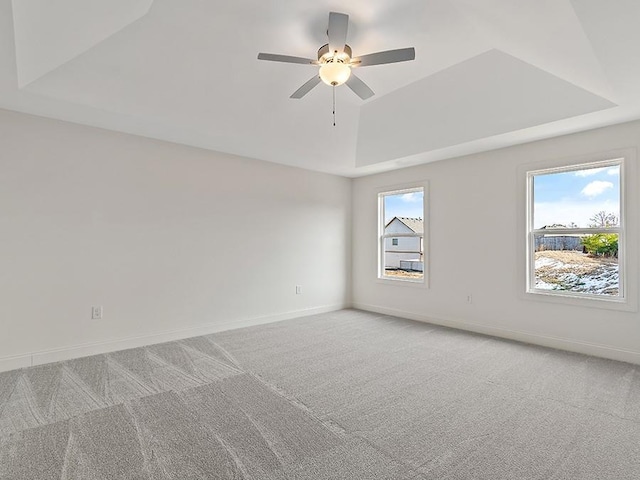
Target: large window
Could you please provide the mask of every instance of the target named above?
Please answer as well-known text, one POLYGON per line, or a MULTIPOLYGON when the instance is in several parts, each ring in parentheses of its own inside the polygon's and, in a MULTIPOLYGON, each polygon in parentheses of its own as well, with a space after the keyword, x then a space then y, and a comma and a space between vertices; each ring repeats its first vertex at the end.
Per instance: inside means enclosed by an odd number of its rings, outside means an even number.
POLYGON ((527 172, 528 197, 527 292, 571 297, 619 301, 625 300, 625 224, 622 186, 624 171, 624 159, 614 159, 605 161, 532 171, 527 172))
POLYGON ((421 186, 382 192, 378 194, 379 206, 379 238, 378 279, 419 284, 425 284, 425 271, 426 267, 425 248, 425 187, 421 186))

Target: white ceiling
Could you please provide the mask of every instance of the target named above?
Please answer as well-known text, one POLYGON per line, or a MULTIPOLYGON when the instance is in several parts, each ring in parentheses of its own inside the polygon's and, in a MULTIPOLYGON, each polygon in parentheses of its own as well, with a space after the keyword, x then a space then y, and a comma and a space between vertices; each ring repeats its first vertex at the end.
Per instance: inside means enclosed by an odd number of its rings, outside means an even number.
POLYGON ((384 0, 267 2, 260 0, 0 0, 0 107, 341 175, 357 176, 640 118, 640 2, 636 0, 384 0), (278 53, 312 58, 325 42, 329 10, 350 14, 348 41, 356 55, 412 46, 416 49, 416 61, 360 68, 357 73, 377 94, 364 102, 344 86, 337 88, 337 127, 332 126, 332 89, 322 83, 301 100, 288 99, 291 93, 316 73, 318 67, 258 61, 257 52, 278 53))

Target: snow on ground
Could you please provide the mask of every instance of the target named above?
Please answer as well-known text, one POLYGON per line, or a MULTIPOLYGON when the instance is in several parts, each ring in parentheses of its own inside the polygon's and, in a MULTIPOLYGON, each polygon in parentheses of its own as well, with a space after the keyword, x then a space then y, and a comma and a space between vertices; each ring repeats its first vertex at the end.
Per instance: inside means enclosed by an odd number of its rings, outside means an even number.
POLYGON ((552 290, 556 289, 556 284, 552 283, 547 283, 537 277, 536 276, 536 281, 535 288, 547 290, 552 290))
POLYGON ((547 267, 558 268, 564 265, 564 263, 555 259, 550 258, 545 256, 540 256, 536 258, 535 265, 536 269, 543 267, 547 267))
POLYGON ((537 252, 535 263, 536 282, 535 287, 546 290, 559 290, 600 295, 618 295, 619 283, 619 276, 618 263, 609 259, 595 259, 579 252, 537 252))

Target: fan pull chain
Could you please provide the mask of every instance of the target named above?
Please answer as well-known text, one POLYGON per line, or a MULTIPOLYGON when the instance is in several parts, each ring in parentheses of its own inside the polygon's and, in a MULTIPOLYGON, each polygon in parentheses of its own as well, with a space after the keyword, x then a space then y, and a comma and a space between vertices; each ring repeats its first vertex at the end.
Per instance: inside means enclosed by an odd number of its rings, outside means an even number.
POLYGON ((335 128, 336 124, 336 118, 335 120, 336 114, 336 101, 335 96, 336 86, 334 83, 333 88, 333 125, 335 128))

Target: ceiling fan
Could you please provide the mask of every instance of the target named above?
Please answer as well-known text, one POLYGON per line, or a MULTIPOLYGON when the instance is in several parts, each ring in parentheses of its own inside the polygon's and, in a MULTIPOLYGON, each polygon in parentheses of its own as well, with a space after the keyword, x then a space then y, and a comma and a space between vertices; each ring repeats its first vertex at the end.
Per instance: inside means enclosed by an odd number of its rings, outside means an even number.
POLYGON ((300 57, 265 53, 258 53, 258 59, 263 60, 319 66, 319 72, 292 94, 290 98, 299 99, 304 96, 322 81, 328 85, 335 87, 339 85, 345 84, 364 101, 375 94, 362 80, 352 73, 352 68, 415 60, 415 51, 414 47, 379 52, 352 58, 352 48, 346 44, 349 16, 342 13, 330 12, 327 34, 329 42, 318 49, 317 60, 300 57))

